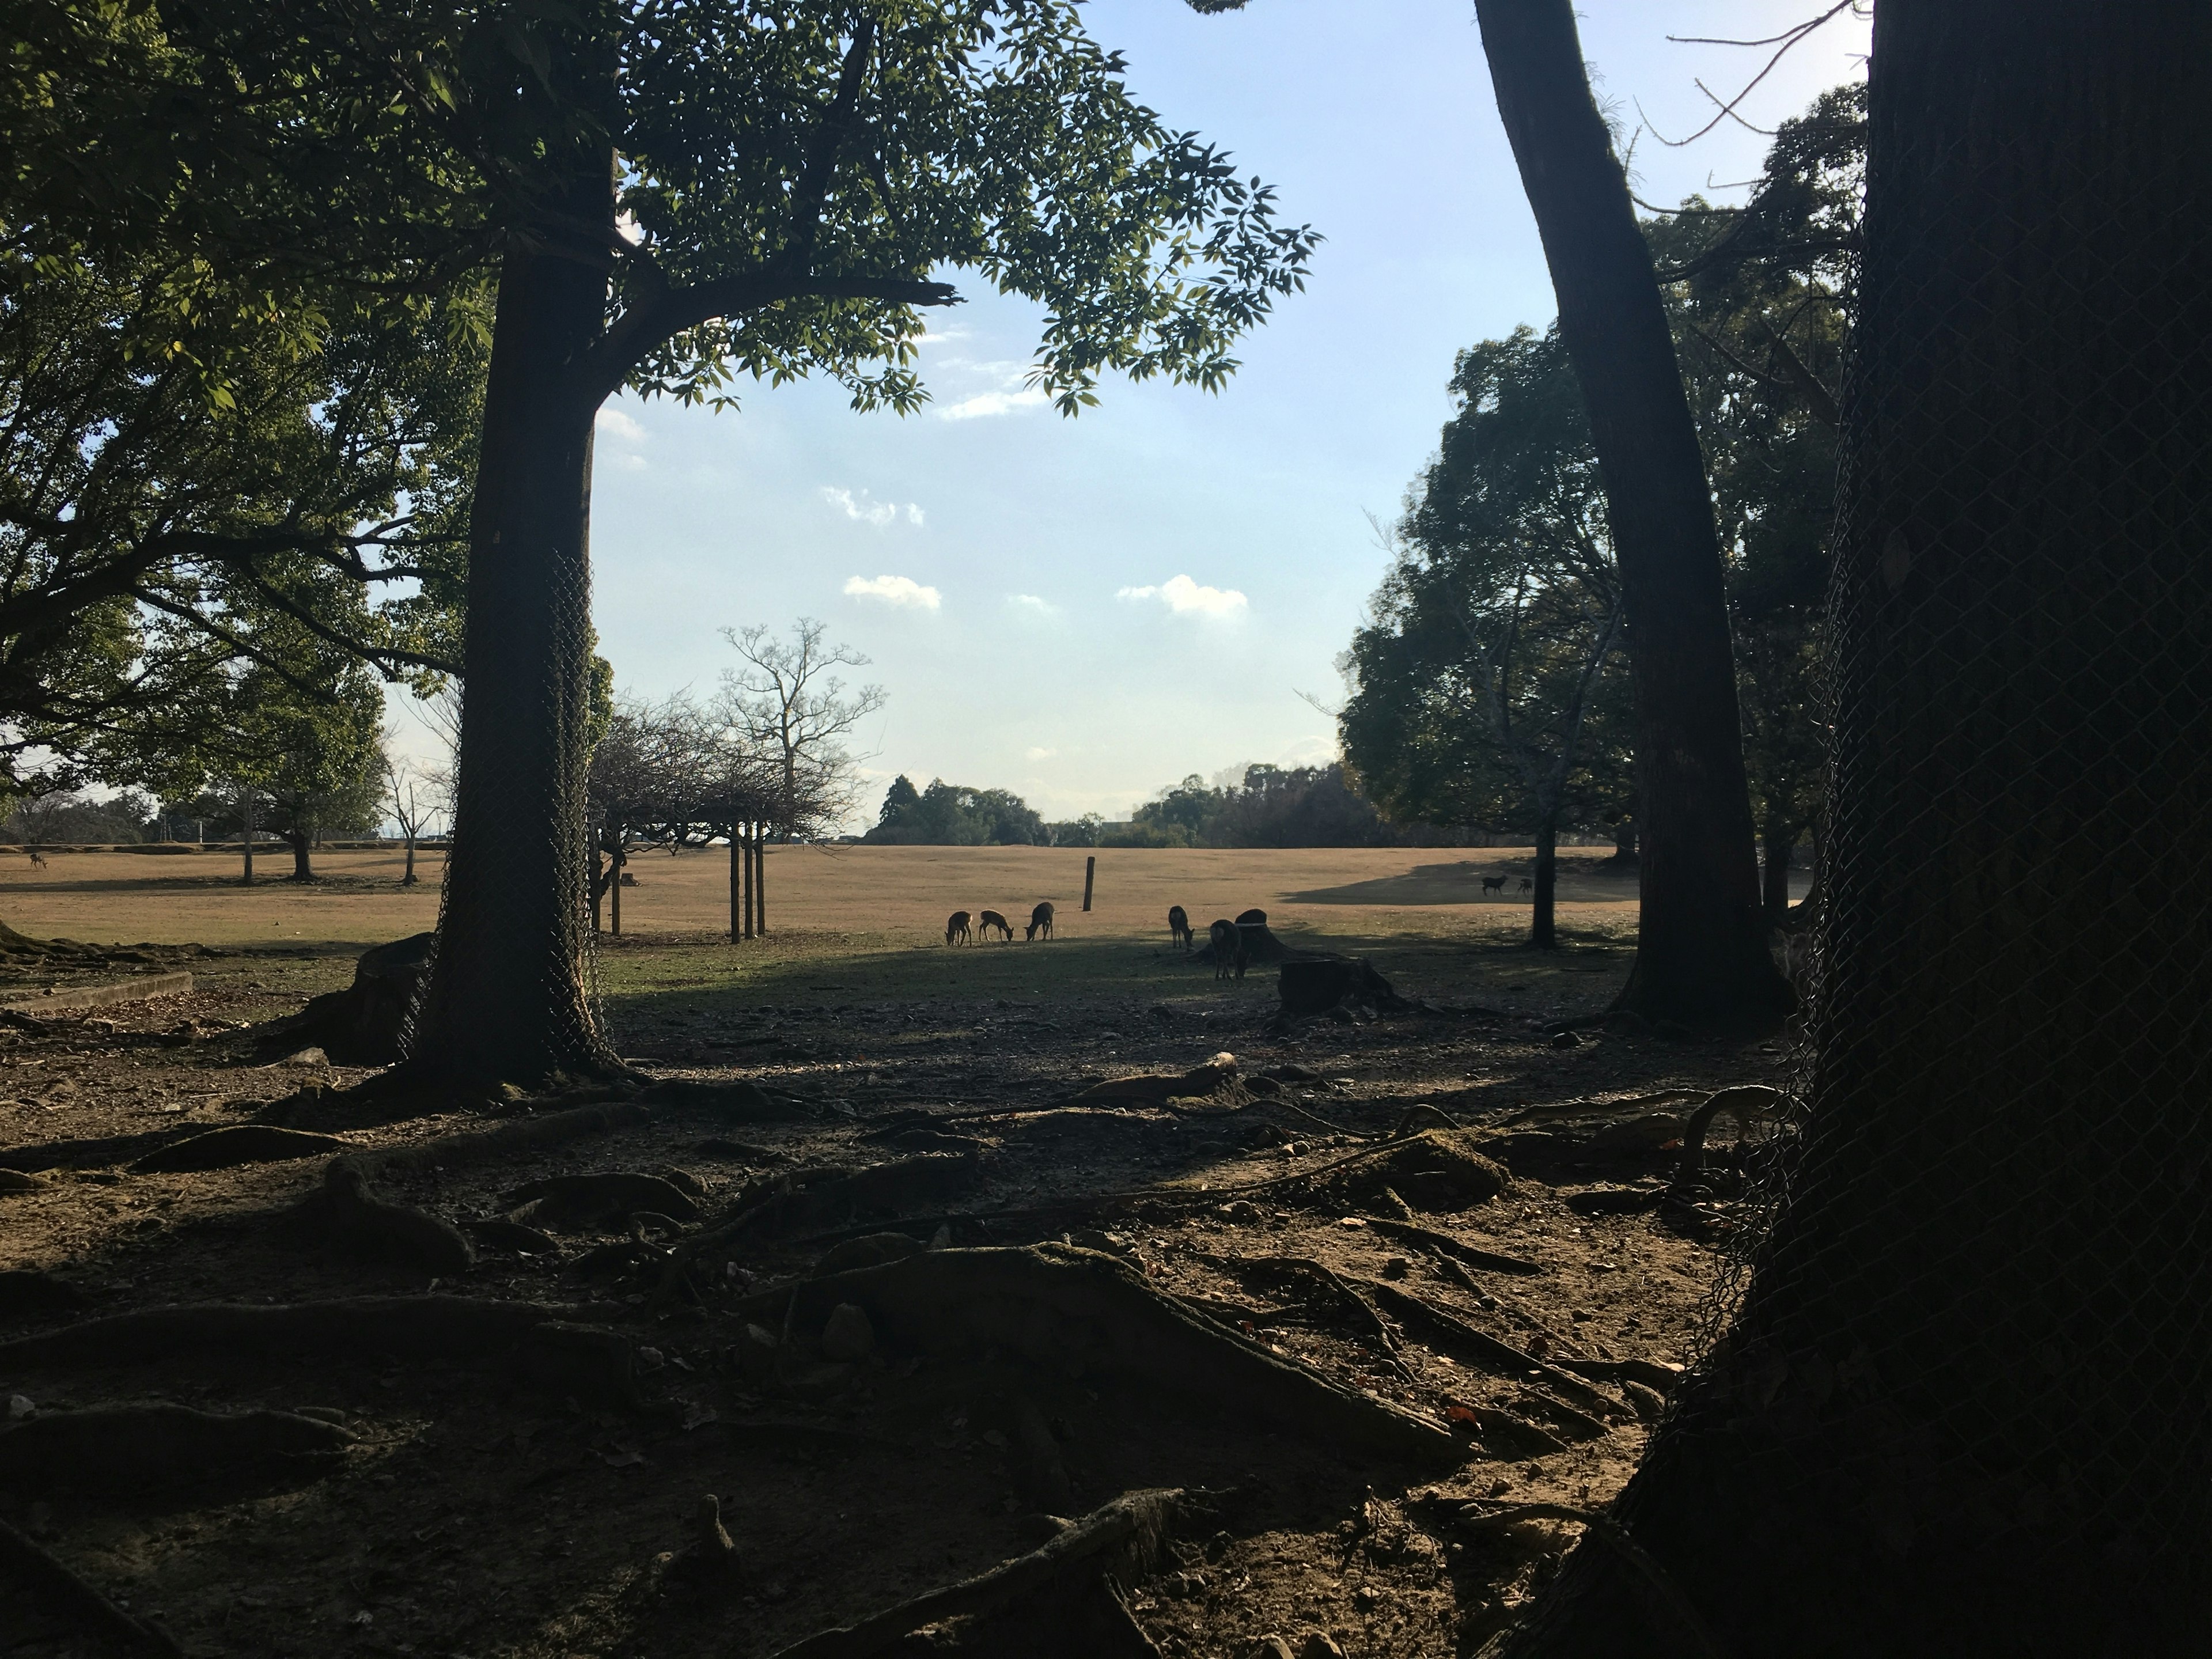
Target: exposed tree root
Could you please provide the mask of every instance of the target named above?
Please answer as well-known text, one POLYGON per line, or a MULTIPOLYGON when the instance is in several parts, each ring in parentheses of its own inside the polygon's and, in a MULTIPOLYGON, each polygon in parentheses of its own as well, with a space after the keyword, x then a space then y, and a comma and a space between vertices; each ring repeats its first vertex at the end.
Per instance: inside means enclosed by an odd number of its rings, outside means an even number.
POLYGON ((535 1228, 503 1218, 464 1219, 456 1224, 478 1248, 509 1250, 523 1255, 558 1255, 561 1248, 556 1239, 535 1228))
POLYGON ((177 1489, 221 1484, 264 1473, 288 1474, 323 1472, 355 1438, 349 1431, 329 1423, 273 1410, 219 1415, 172 1403, 106 1407, 38 1416, 0 1433, 0 1485, 21 1480, 39 1483, 43 1489, 100 1492, 177 1489))
POLYGON ((1599 1436, 1607 1431, 1605 1425, 1589 1417, 1591 1412, 1619 1420, 1632 1420, 1637 1414, 1583 1379, 1530 1355, 1419 1297, 1383 1282, 1369 1280, 1363 1285, 1390 1314, 1462 1356, 1474 1358, 1501 1375, 1519 1381, 1539 1380, 1572 1405, 1566 1407, 1578 1421, 1575 1425, 1599 1436))
POLYGON ((134 1310, 0 1342, 0 1372, 49 1365, 159 1364, 192 1356, 323 1356, 356 1363, 383 1364, 438 1360, 510 1376, 550 1393, 629 1404, 635 1395, 633 1344, 619 1333, 568 1322, 577 1310, 561 1306, 436 1295, 334 1299, 327 1302, 266 1305, 210 1304, 134 1310))
POLYGON ((52 1605, 65 1611, 87 1629, 118 1644, 130 1651, 181 1659, 182 1650, 167 1632, 128 1613, 85 1579, 7 1522, 0 1520, 0 1571, 40 1594, 52 1605))
POLYGON ((1695 1187, 1702 1170, 1705 1142, 1715 1117, 1726 1114, 1735 1120, 1741 1133, 1747 1134, 1754 1124, 1773 1124, 1781 1121, 1788 1099, 1779 1090, 1763 1085, 1747 1085, 1724 1089, 1712 1094, 1691 1113, 1681 1131, 1681 1148, 1674 1184, 1678 1190, 1695 1187))
POLYGON ((1313 1189, 1342 1201, 1374 1200, 1386 1188, 1417 1208, 1434 1212, 1456 1212, 1474 1208, 1503 1193, 1511 1183, 1506 1171, 1477 1149, 1477 1136, 1466 1131, 1428 1130, 1371 1147, 1323 1177, 1317 1173, 1312 1179, 1313 1189))
POLYGON ((11 1170, 0 1169, 0 1194, 21 1194, 46 1191, 52 1184, 38 1176, 11 1170))
POLYGON ((219 1128, 171 1143, 137 1159, 130 1167, 132 1173, 201 1172, 264 1163, 347 1155, 361 1149, 339 1137, 252 1122, 219 1128))
POLYGON ((647 1105, 677 1105, 690 1108, 730 1124, 809 1121, 815 1115, 804 1103, 792 1097, 773 1095, 750 1081, 716 1082, 684 1079, 665 1079, 652 1082, 636 1098, 647 1105))
POLYGON ((927 1626, 985 1612, 1042 1590, 1091 1580, 1114 1568, 1133 1576, 1149 1571, 1187 1498, 1183 1492, 1170 1489, 1131 1492, 1072 1523, 1040 1547, 986 1573, 928 1592, 851 1626, 826 1630, 780 1651, 775 1659, 866 1659, 927 1626))
POLYGON ((26 1269, 0 1271, 0 1318, 13 1318, 40 1314, 77 1311, 88 1304, 89 1298, 78 1287, 45 1272, 26 1269))
POLYGON ((632 1217, 647 1212, 683 1222, 696 1221, 700 1212, 690 1196, 668 1180, 656 1176, 619 1171, 603 1171, 590 1174, 557 1176, 531 1182, 502 1194, 500 1202, 508 1209, 507 1219, 561 1231, 619 1230, 629 1226, 632 1217))
POLYGON ((100 1168, 123 1163, 200 1133, 191 1129, 166 1129, 125 1135, 79 1139, 13 1146, 0 1152, 0 1168, 27 1174, 66 1168, 100 1168))
POLYGON ((1280 1279, 1286 1275, 1318 1280, 1334 1300, 1352 1316, 1359 1326, 1379 1346, 1387 1363, 1410 1381, 1412 1376, 1401 1352, 1395 1334, 1361 1289, 1314 1259, 1291 1256, 1266 1256, 1243 1258, 1209 1258, 1213 1265, 1233 1273, 1249 1271, 1280 1279))
POLYGON ((1179 1305, 1116 1258, 1088 1250, 1047 1246, 935 1250, 769 1291, 740 1304, 799 1331, 817 1331, 839 1302, 854 1303, 866 1313, 879 1341, 927 1351, 998 1349, 1073 1375, 1103 1374, 1154 1393, 1265 1420, 1357 1450, 1431 1462, 1460 1461, 1460 1444, 1447 1429, 1429 1419, 1335 1383, 1179 1305))
POLYGON ((656 1115, 650 1107, 634 1100, 617 1100, 580 1105, 506 1122, 489 1130, 465 1132, 388 1150, 358 1155, 356 1160, 371 1175, 387 1170, 458 1167, 494 1162, 558 1146, 590 1134, 609 1133, 652 1121, 656 1115))
POLYGON ((1238 1065, 1233 1053, 1219 1052, 1200 1066, 1185 1073, 1137 1075, 1098 1082, 1064 1098, 1060 1104, 1097 1103, 1109 1101, 1161 1103, 1172 1097, 1210 1097, 1236 1083, 1238 1065))
POLYGON ((1544 1270, 1540 1264, 1470 1245, 1449 1234, 1408 1222, 1370 1216, 1366 1218, 1370 1226, 1389 1237, 1437 1251, 1462 1263, 1490 1271, 1527 1276, 1540 1275, 1544 1270))
POLYGON ((335 1240, 364 1255, 402 1263, 439 1276, 464 1273, 476 1263, 475 1249, 465 1236, 450 1224, 426 1212, 380 1199, 371 1193, 362 1170, 350 1158, 336 1159, 325 1169, 324 1187, 305 1206, 309 1218, 325 1221, 335 1240))

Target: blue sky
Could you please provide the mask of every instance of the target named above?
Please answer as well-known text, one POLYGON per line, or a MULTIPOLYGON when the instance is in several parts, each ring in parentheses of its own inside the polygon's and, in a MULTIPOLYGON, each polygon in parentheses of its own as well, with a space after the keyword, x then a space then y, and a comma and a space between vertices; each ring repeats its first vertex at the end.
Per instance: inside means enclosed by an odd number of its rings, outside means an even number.
MULTIPOLYGON (((743 410, 720 416, 623 398, 602 415, 593 523, 596 623, 621 687, 647 696, 711 688, 730 659, 720 629, 815 616, 872 663, 855 677, 883 684, 889 702, 860 734, 872 809, 894 773, 1014 789, 1054 819, 1094 810, 1117 817, 1166 783, 1254 761, 1309 763, 1333 754, 1331 722, 1298 694, 1338 695, 1334 667, 1385 563, 1365 514, 1389 519, 1437 441, 1455 350, 1554 313, 1540 246, 1497 115, 1469 2, 1256 0, 1247 13, 1200 18, 1175 0, 1095 0, 1085 9, 1093 35, 1127 54, 1131 89, 1176 126, 1195 129, 1278 188, 1284 214, 1326 234, 1306 292, 1281 302, 1222 394, 1109 381, 1100 407, 1066 421, 1020 389, 1038 328, 1035 310, 963 281, 967 305, 934 318, 923 364, 937 402, 920 416, 854 414, 834 384, 745 388, 743 410)), ((1583 11, 1583 46, 1623 121, 1678 137, 1711 113, 1696 82, 1734 93, 1766 54, 1667 41, 1666 35, 1764 36, 1817 8, 1757 0, 1590 0, 1583 11)), ((1685 150, 1638 139, 1638 193, 1660 203, 1750 179, 1766 141, 1728 123, 1685 150)), ((1764 126, 1861 70, 1868 24, 1844 17, 1797 49, 1750 98, 1744 112, 1764 126)))

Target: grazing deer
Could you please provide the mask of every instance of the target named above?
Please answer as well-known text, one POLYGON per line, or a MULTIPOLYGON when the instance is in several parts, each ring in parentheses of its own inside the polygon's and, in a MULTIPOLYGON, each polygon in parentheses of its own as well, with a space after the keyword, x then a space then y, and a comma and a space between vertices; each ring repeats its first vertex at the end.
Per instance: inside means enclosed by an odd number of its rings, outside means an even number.
POLYGON ((1520 879, 1518 890, 1521 895, 1530 895, 1533 891, 1533 881, 1528 878, 1520 879))
POLYGON ((1035 906, 1024 933, 1025 941, 1033 940, 1041 930, 1048 941, 1053 939, 1054 908, 1050 902, 1042 902, 1035 906))
POLYGON ((1495 893, 1503 897, 1507 879, 1506 876, 1486 877, 1481 878, 1481 890, 1486 894, 1495 893))
POLYGON ((952 912, 948 920, 945 929, 945 944, 950 946, 960 942, 972 942, 969 913, 964 910, 952 912))
POLYGON ((1171 906, 1168 914, 1168 922, 1171 936, 1171 948, 1188 951, 1192 947, 1193 935, 1187 913, 1182 905, 1171 906))
POLYGON ((33 868, 43 870, 47 867, 47 862, 40 851, 33 846, 26 849, 30 864, 33 868))
POLYGON ((1011 942, 1012 933, 1012 926, 1001 914, 994 910, 986 909, 981 913, 977 926, 977 939, 988 936, 994 928, 1000 931, 1005 941, 1011 942))
POLYGON ((1241 981, 1248 963, 1242 931, 1234 922, 1223 919, 1210 924, 1209 935, 1217 981, 1233 977, 1241 981))

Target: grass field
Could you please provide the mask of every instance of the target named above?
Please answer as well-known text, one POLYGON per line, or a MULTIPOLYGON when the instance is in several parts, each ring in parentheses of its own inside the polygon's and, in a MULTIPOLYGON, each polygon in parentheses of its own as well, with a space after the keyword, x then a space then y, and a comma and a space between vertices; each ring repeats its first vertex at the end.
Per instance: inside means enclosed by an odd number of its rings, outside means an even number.
MULTIPOLYGON (((1524 876, 1534 856, 1528 849, 1108 849, 1099 854, 1092 911, 1080 910, 1085 854, 1081 848, 793 847, 771 848, 767 860, 768 937, 733 948, 727 940, 727 857, 719 850, 638 854, 623 900, 623 937, 602 940, 600 980, 611 1000, 692 1003, 726 994, 834 1001, 887 997, 1049 995, 1058 991, 1199 994, 1211 975, 1167 951, 1166 909, 1181 902, 1198 928, 1256 905, 1285 939, 1376 955, 1416 994, 1466 995, 1470 986, 1534 1010, 1602 987, 1586 976, 1624 969, 1635 919, 1635 880, 1601 872, 1599 853, 1564 860, 1559 922, 1568 950, 1546 959, 1520 951, 1530 918, 1526 899, 1482 895, 1481 875, 1524 876), (950 910, 997 908, 1019 927, 1040 899, 1056 905, 1055 940, 945 950, 943 924, 950 910)), ((342 851, 321 855, 313 884, 284 879, 289 859, 264 857, 255 887, 239 886, 235 854, 50 854, 46 869, 0 863, 0 919, 26 933, 100 943, 199 944, 250 952, 248 962, 210 970, 286 992, 325 989, 349 976, 350 957, 369 945, 434 926, 442 867, 433 856, 418 863, 421 883, 402 888, 398 853, 342 851)))

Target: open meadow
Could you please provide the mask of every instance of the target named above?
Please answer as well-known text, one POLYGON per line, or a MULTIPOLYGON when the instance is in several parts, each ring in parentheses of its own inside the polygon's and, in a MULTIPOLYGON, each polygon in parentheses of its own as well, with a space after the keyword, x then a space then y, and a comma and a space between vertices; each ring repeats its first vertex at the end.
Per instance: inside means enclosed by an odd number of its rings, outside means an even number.
MULTIPOLYGON (((1443 1659, 1479 1647, 1551 1573, 1570 1534, 1552 1526, 1469 1533, 1453 1520, 1468 1499, 1599 1504, 1623 1482, 1698 1328, 1753 1141, 1725 1118, 1702 1174, 1678 1169, 1686 1114, 1717 1087, 1780 1080, 1782 1044, 1675 1041, 1599 1025, 1633 955, 1635 884, 1577 854, 1562 882, 1562 949, 1528 951, 1524 851, 1103 851, 1087 915, 1081 849, 791 848, 769 854, 767 938, 732 945, 721 854, 642 854, 597 969, 618 1049, 657 1083, 641 1095, 410 1096, 285 1031, 309 995, 348 985, 360 950, 434 923, 439 865, 402 890, 398 854, 331 852, 319 882, 237 887, 234 856, 84 853, 0 866, 0 921, 61 951, 9 942, 4 975, 17 991, 189 970, 191 994, 51 1014, 0 1006, 0 1390, 34 1421, 80 1425, 149 1399, 259 1417, 250 1441, 130 1502, 104 1492, 99 1449, 69 1442, 82 1486, 33 1498, 0 1460, 0 1513, 199 1653, 769 1654, 872 1617, 933 1628, 929 1652, 1243 1658, 1271 1633, 1307 1653, 1443 1659), (1309 1018, 1282 1017, 1272 968, 1227 981, 1169 945, 1164 916, 1178 902, 1198 926, 1257 906, 1285 947, 1364 957, 1392 988, 1309 1018), (1111 1517, 1123 1493, 1200 1489, 1175 1504, 1171 1543, 1057 1601, 1015 1577, 897 1609, 1111 1517), (1052 942, 944 945, 945 913, 998 908, 1018 924, 1042 898, 1059 911, 1052 942), (375 1298, 401 1295, 446 1322, 393 1324, 375 1298), (711 1491, 736 1567, 695 1517, 711 1491), (116 1346, 58 1334, 112 1314, 116 1346)), ((0 1629, 28 1631, 23 1654, 87 1652, 79 1630, 0 1587, 0 1629)))

